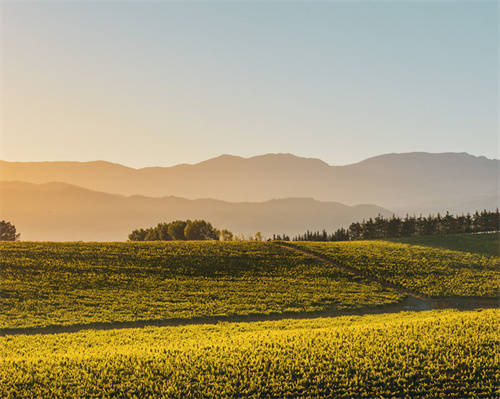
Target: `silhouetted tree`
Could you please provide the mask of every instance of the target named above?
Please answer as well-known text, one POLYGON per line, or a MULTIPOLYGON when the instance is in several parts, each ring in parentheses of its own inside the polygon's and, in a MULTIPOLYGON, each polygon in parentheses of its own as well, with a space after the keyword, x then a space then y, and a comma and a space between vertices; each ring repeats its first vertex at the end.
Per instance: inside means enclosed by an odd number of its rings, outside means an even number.
POLYGON ((223 241, 229 241, 233 240, 233 233, 230 231, 226 229, 223 229, 220 233, 220 239, 223 241))
POLYGON ((217 230, 209 223, 203 220, 195 220, 193 221, 188 221, 185 228, 184 233, 186 240, 219 240, 219 234, 217 230))
POLYGON ((156 241, 160 240, 159 234, 157 229, 155 228, 150 228, 152 229, 148 229, 145 237, 145 241, 156 241))
POLYGON ((132 231, 129 235, 128 237, 130 241, 144 241, 146 237, 147 233, 147 231, 141 228, 142 229, 137 229, 132 231))
POLYGON ((16 232, 16 227, 8 221, 4 220, 0 221, 0 241, 15 241, 19 239, 20 238, 20 234, 16 232))
POLYGON ((145 229, 144 228, 133 230, 129 235, 129 240, 134 241, 153 241, 160 240, 164 241, 171 240, 218 240, 219 238, 223 240, 230 240, 235 239, 233 235, 229 230, 225 229, 222 232, 214 228, 210 223, 203 220, 187 221, 178 220, 168 223, 159 223, 157 226, 145 229))
MULTIPOLYGON (((380 215, 373 219, 363 220, 361 223, 357 222, 350 225, 348 229, 340 228, 333 233, 329 234, 324 230, 315 232, 307 230, 305 233, 296 235, 293 239, 295 241, 337 241, 390 238, 422 235, 445 234, 467 233, 496 231, 500 231, 500 213, 498 209, 495 211, 488 211, 476 212, 471 216, 470 214, 464 215, 454 216, 447 213, 443 218, 439 213, 435 216, 431 215, 424 217, 421 215, 417 217, 408 215, 403 219, 394 215, 390 219, 385 218, 380 215)), ((286 235, 273 235, 273 240, 287 240, 286 235)))
POLYGON ((186 227, 187 221, 176 220, 168 224, 168 232, 172 240, 185 240, 186 238, 184 232, 184 231, 186 227))
POLYGON ((254 237, 254 240, 258 241, 262 241, 263 239, 261 232, 257 232, 254 237))

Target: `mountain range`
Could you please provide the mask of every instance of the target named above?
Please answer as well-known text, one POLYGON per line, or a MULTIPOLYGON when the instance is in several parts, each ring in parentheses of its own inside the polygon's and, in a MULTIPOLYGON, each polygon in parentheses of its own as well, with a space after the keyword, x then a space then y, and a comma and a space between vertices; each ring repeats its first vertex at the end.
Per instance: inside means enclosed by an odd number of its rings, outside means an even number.
POLYGON ((169 167, 151 167, 136 169, 103 161, 87 162, 10 162, 0 161, 0 181, 22 181, 34 183, 63 182, 92 190, 124 195, 165 196, 176 196, 189 199, 210 198, 233 202, 256 201, 293 197, 309 197, 324 201, 336 201, 347 204, 370 203, 393 209, 422 207, 432 203, 434 207, 441 207, 498 195, 500 161, 474 156, 464 153, 406 153, 383 155, 367 159, 358 163, 342 166, 332 166, 318 159, 298 157, 290 154, 270 154, 246 158, 224 155, 196 164, 185 164, 169 167))
POLYGON ((0 182, 0 218, 7 219, 15 224, 23 240, 72 241, 76 240, 101 241, 126 240, 129 233, 135 228, 152 226, 161 221, 170 221, 178 219, 206 219, 219 228, 226 228, 239 234, 252 235, 259 231, 268 238, 275 233, 295 234, 310 229, 315 230, 324 228, 335 229, 359 219, 374 217, 380 214, 388 217, 392 212, 378 206, 368 205, 347 206, 336 202, 323 202, 308 198, 293 198, 254 202, 233 203, 210 199, 191 200, 175 197, 154 198, 141 196, 125 196, 94 191, 62 183, 37 184, 21 182, 0 182))
POLYGON ((454 213, 496 208, 499 203, 499 160, 459 153, 444 153, 436 154, 416 152, 380 155, 351 165, 334 166, 317 159, 300 157, 290 154, 268 154, 246 158, 230 155, 224 155, 195 164, 183 164, 170 167, 150 167, 138 169, 103 161, 85 162, 14 162, 0 161, 0 217, 15 222, 25 239, 123 240, 132 228, 149 226, 165 220, 203 218, 237 233, 252 234, 259 231, 267 235, 274 233, 294 234, 309 229, 332 229, 378 214, 432 213, 449 211, 454 213))

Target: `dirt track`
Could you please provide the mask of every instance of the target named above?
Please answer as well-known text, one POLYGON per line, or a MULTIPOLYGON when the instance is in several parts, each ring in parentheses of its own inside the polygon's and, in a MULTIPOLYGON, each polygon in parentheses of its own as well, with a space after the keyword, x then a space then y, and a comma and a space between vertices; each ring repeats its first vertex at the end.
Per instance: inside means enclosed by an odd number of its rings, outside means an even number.
MULTIPOLYGON (((397 285, 383 279, 379 279, 368 276, 362 276, 368 280, 379 283, 384 287, 394 289, 403 294, 407 295, 407 301, 417 310, 425 310, 451 308, 464 309, 471 309, 485 307, 500 307, 500 298, 468 297, 443 297, 437 298, 431 297, 409 290, 404 287, 397 285)), ((334 263, 327 258, 308 250, 296 247, 292 244, 277 243, 277 245, 313 258, 325 263, 329 264, 355 274, 361 275, 360 271, 351 267, 334 263)))
MULTIPOLYGON (((348 266, 334 263, 327 258, 317 254, 311 251, 293 246, 293 244, 286 244, 280 243, 276 245, 280 246, 307 256, 311 257, 324 263, 332 265, 354 274, 361 275, 359 270, 348 266)), ((413 297, 417 301, 427 302, 432 299, 426 296, 409 290, 401 286, 399 286, 382 279, 377 279, 372 277, 366 276, 361 276, 370 281, 376 282, 386 288, 391 288, 396 290, 401 293, 413 297)))

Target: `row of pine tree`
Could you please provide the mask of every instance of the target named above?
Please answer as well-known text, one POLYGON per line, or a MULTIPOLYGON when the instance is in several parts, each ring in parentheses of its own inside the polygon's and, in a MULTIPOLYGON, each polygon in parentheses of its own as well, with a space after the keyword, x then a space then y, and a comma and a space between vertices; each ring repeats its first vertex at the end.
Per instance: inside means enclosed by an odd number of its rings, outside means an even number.
MULTIPOLYGON (((403 218, 393 215, 390 219, 380 216, 359 222, 353 223, 347 228, 341 228, 332 233, 325 231, 309 231, 291 238, 292 241, 340 241, 405 237, 425 235, 469 233, 495 231, 500 231, 500 214, 498 209, 494 211, 477 211, 473 214, 454 216, 448 213, 444 216, 439 214, 426 216, 407 216, 403 218)), ((273 235, 273 240, 290 240, 289 235, 273 235)))

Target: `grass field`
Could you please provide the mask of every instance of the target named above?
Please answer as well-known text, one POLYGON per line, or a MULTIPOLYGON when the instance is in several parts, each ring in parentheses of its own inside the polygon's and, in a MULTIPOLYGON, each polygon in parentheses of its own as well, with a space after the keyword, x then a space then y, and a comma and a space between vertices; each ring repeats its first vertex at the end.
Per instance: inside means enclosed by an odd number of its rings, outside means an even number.
POLYGON ((418 293, 434 297, 447 297, 454 296, 473 297, 477 296, 494 298, 498 296, 500 285, 500 276, 499 269, 500 261, 498 257, 444 249, 378 241, 354 241, 350 242, 293 242, 293 246, 311 251, 327 258, 337 265, 344 265, 357 270, 361 275, 384 280, 396 285, 418 293))
POLYGON ((181 327, 153 327, 142 329, 90 331, 69 334, 0 336, 0 397, 170 397, 181 398, 214 397, 428 397, 498 397, 499 328, 500 310, 480 311, 438 311, 377 315, 250 323, 226 323, 181 327))
POLYGON ((0 246, 0 299, 2 307, 0 322, 3 327, 18 328, 83 323, 206 317, 291 312, 297 313, 330 310, 359 309, 368 306, 386 305, 400 301, 404 295, 332 266, 270 243, 256 242, 167 242, 141 243, 56 243, 2 242, 0 246))
POLYGON ((495 256, 500 257, 500 233, 496 232, 497 233, 474 234, 460 234, 438 235, 407 237, 391 239, 389 241, 409 244, 442 248, 459 251, 469 252, 495 256))

